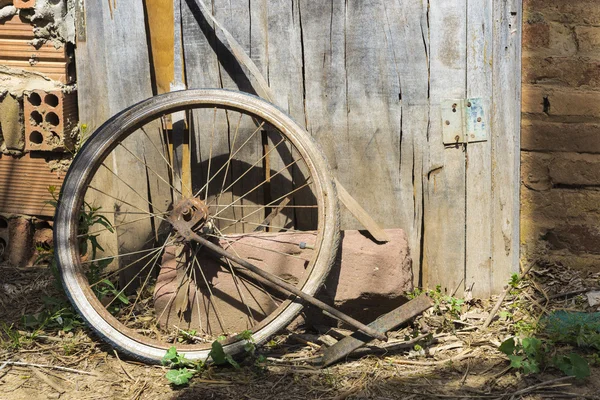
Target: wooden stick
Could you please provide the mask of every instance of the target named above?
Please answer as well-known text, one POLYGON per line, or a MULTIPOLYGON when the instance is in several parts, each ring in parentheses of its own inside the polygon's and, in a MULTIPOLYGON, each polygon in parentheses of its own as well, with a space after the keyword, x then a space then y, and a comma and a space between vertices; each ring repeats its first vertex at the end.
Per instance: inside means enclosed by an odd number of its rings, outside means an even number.
POLYGON ((30 366, 29 369, 40 379, 60 394, 62 394, 66 392, 66 391, 42 372, 41 371, 41 370, 36 367, 30 366))
POLYGON ((11 361, 5 361, 3 366, 7 365, 18 366, 30 367, 31 366, 39 368, 43 368, 54 369, 63 371, 67 372, 76 373, 94 376, 98 376, 97 374, 85 371, 65 367, 46 365, 36 364, 23 362, 11 361))
MULTIPOLYGON (((493 319, 497 313, 503 302, 512 288, 513 287, 507 284, 504 291, 500 297, 497 301, 488 318, 481 327, 482 329, 486 329, 491 323, 493 319)), ((519 280, 523 279, 529 272, 535 264, 533 261, 519 277, 519 280)))
POLYGON ((131 382, 135 382, 135 380, 133 378, 125 368, 116 351, 117 350, 113 350, 114 353, 118 361, 121 368, 131 382))

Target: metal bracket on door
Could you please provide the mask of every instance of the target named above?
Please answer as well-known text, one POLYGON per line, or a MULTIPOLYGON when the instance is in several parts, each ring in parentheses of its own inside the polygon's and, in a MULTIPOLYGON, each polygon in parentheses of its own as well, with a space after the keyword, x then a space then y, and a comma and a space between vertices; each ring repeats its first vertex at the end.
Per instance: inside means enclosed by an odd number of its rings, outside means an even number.
POLYGON ((457 99, 443 100, 441 103, 441 110, 443 133, 443 142, 448 145, 462 143, 487 141, 487 124, 483 101, 481 98, 470 98, 468 99, 457 99))

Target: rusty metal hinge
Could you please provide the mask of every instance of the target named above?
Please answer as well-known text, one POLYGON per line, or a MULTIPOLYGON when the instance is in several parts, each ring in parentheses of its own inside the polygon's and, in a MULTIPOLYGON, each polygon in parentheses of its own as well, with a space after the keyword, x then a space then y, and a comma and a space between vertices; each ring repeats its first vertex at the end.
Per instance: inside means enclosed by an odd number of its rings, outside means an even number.
POLYGON ((487 141, 487 124, 483 101, 481 98, 469 98, 467 99, 458 99, 442 100, 441 105, 441 110, 443 133, 443 140, 444 144, 450 144, 476 142, 487 141))

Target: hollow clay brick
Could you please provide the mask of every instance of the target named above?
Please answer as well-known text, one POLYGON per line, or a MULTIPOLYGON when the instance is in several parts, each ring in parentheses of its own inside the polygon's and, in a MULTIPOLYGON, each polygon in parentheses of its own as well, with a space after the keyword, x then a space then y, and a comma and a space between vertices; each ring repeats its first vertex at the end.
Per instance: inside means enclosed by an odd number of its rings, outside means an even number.
POLYGON ((77 102, 75 93, 66 94, 61 91, 46 92, 37 90, 32 92, 27 95, 24 102, 25 135, 26 151, 64 151, 72 149, 74 144, 71 135, 73 129, 77 124, 77 102))

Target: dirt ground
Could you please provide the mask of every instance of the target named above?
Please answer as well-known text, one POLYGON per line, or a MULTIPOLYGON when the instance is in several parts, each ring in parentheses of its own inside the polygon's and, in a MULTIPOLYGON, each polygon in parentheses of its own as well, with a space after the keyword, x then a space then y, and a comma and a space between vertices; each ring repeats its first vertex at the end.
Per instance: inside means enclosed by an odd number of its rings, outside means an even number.
MULTIPOLYGON (((389 344, 375 343, 367 350, 329 368, 319 369, 309 362, 327 345, 344 333, 340 328, 323 332, 297 330, 283 333, 258 350, 267 360, 258 364, 254 358, 243 361, 241 368, 211 367, 193 378, 190 385, 180 388, 172 387, 165 377, 166 367, 141 365, 121 357, 84 327, 76 325, 69 333, 57 328, 27 328, 22 315, 36 314, 48 307, 48 299, 61 299, 61 294, 48 270, 44 268, 15 269, 0 265, 0 399, 256 399, 523 399, 573 398, 600 399, 600 368, 598 354, 588 350, 578 350, 591 363, 591 377, 579 381, 551 367, 535 374, 525 375, 509 367, 509 361, 497 348, 503 340, 516 334, 527 335, 541 315, 558 309, 591 311, 584 293, 599 286, 600 276, 566 270, 556 265, 537 265, 504 300, 489 329, 480 328, 497 302, 496 298, 487 300, 465 299, 464 305, 444 300, 408 325, 390 334, 389 344), (427 336, 403 345, 406 338, 418 335, 427 336), (556 293, 569 293, 559 297, 556 293)), ((62 309, 61 315, 69 319, 68 310, 62 309)), ((560 350, 573 350, 567 345, 561 345, 560 350)))

